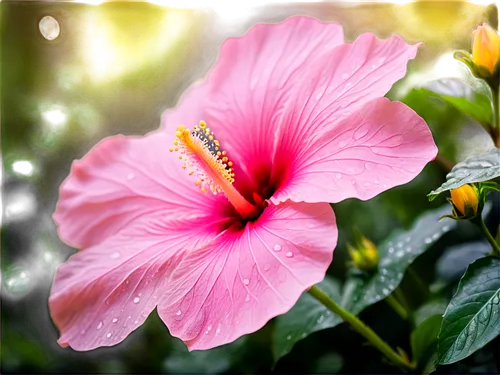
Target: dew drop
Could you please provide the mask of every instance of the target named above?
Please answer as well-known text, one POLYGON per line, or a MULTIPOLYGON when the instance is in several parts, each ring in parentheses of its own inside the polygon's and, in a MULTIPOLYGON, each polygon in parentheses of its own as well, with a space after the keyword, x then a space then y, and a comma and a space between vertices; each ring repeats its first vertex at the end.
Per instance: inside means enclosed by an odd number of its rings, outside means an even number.
POLYGON ((389 290, 386 288, 385 288, 382 290, 383 294, 388 295, 389 294, 389 290))
POLYGON ((113 335, 111 333, 107 333, 106 337, 109 338, 113 335))
POLYGON ((135 297, 133 300, 133 301, 135 304, 139 303, 140 299, 139 297, 135 297))
POLYGON ((212 330, 212 325, 208 325, 207 329, 208 331, 212 330))
POLYGON ((118 320, 118 318, 114 318, 112 321, 112 323, 116 323, 118 320))
POLYGON ((388 252, 392 254, 394 252, 394 248, 392 247, 391 246, 388 250, 388 252))
POLYGON ((442 231, 445 232, 449 231, 450 229, 451 228, 447 225, 445 225, 444 227, 443 225, 442 231))
POLYGON ((405 247, 407 248, 405 249, 407 253, 411 253, 412 249, 412 248, 408 246, 409 247, 405 247))
POLYGON ((396 253, 396 256, 400 258, 404 256, 404 252, 402 251, 400 251, 396 253))
POLYGON ((424 240, 425 244, 429 244, 432 243, 432 239, 431 238, 427 238, 424 240))
POLYGON ((308 335, 304 332, 303 332, 300 337, 302 338, 302 339, 306 337, 308 335))
POLYGON ((180 316, 182 313, 181 309, 180 311, 179 309, 176 314, 178 316, 180 316))
POLYGON ((97 327, 97 330, 101 329, 103 325, 103 323, 104 322, 100 321, 97 327))
POLYGON ((325 315, 319 315, 321 316, 317 319, 317 323, 320 324, 323 322, 325 317, 323 316, 325 315))
POLYGON ((249 279, 244 279, 243 281, 244 285, 249 285, 249 279))
POLYGON ((288 258, 289 258, 293 257, 293 253, 292 252, 288 252, 284 255, 288 258))
POLYGON ((277 244, 276 245, 275 244, 273 248, 274 250, 275 251, 281 251, 282 247, 281 245, 277 244))
POLYGON ((403 242, 398 242, 396 246, 400 248, 403 247, 403 242))
POLYGON ((219 326, 216 330, 216 335, 220 334, 221 330, 219 326))
POLYGON ((286 338, 288 341, 291 340, 292 336, 290 335, 289 334, 286 338))
POLYGON ((432 240, 437 240, 439 238, 439 234, 437 233, 436 233, 432 235, 432 240))

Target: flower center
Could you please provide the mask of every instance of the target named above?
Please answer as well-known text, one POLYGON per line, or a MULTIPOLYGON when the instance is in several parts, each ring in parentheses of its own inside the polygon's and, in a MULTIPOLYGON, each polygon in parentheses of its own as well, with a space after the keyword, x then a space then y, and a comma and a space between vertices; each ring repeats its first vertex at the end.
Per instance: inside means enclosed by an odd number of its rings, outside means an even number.
POLYGON ((259 215, 259 210, 245 199, 236 189, 233 185, 235 178, 233 167, 233 163, 227 157, 226 152, 221 149, 219 142, 215 137, 213 132, 207 127, 205 121, 200 121, 198 126, 194 126, 193 131, 182 125, 178 126, 175 135, 174 147, 169 149, 172 152, 180 152, 179 159, 185 163, 181 167, 187 170, 190 176, 196 175, 195 184, 200 187, 200 191, 203 192, 210 190, 213 194, 224 193, 228 199, 243 219, 252 219, 259 215))

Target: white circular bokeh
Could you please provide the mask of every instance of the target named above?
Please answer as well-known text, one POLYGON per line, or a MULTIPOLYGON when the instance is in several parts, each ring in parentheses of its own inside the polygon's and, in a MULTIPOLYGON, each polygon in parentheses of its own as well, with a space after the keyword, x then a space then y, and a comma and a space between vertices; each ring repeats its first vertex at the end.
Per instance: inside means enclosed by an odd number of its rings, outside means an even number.
POLYGON ((39 29, 44 38, 48 40, 53 40, 55 39, 59 36, 60 32, 60 28, 59 24, 56 19, 51 16, 45 16, 40 20, 39 25, 39 29))

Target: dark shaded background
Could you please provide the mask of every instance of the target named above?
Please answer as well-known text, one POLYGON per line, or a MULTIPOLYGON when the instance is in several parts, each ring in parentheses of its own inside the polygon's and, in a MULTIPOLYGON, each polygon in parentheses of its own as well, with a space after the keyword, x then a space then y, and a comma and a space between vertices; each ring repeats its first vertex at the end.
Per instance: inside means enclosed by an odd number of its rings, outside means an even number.
MULTIPOLYGON (((175 104, 184 90, 195 81, 202 78, 216 60, 219 46, 226 37, 242 35, 250 26, 260 22, 278 22, 292 15, 310 15, 325 21, 335 21, 343 24, 347 40, 354 40, 360 33, 370 31, 383 39, 397 32, 410 43, 425 42, 415 61, 410 63, 408 76, 396 85, 389 95, 393 99, 405 99, 409 91, 427 80, 451 75, 471 78, 460 64, 450 57, 454 49, 471 49, 471 30, 485 20, 496 26, 496 8, 460 2, 429 2, 398 5, 384 4, 284 4, 243 9, 217 8, 174 9, 147 3, 117 2, 98 5, 58 2, 2 1, 1 6, 1 140, 3 167, 2 177, 1 266, 1 373, 43 372, 60 373, 161 373, 270 372, 273 364, 270 349, 273 324, 232 344, 211 351, 188 353, 181 341, 173 338, 154 312, 145 324, 118 346, 81 353, 56 345, 58 334, 50 319, 47 303, 51 282, 56 268, 75 251, 59 241, 51 218, 58 195, 58 187, 68 173, 72 160, 81 157, 103 137, 116 134, 143 134, 158 127, 161 113, 175 104), (45 40, 37 24, 46 14, 54 17, 60 25, 61 33, 54 41, 45 40)), ((393 189, 367 202, 349 200, 335 206, 340 230, 339 244, 330 272, 338 278, 344 278, 347 258, 345 246, 354 225, 375 242, 385 238, 393 228, 408 226, 417 214, 444 202, 427 203, 426 193, 442 183, 446 171, 440 163, 432 163, 411 184, 393 189)), ((347 327, 343 326, 316 333, 299 343, 290 354, 278 362, 273 371, 290 373, 307 372, 398 372, 381 360, 380 355, 347 327)), ((488 145, 481 128, 442 102, 426 98, 413 103, 416 110, 429 122, 443 156, 452 161, 458 161, 488 145)), ((408 348, 409 327, 382 301, 364 312, 361 317, 394 346, 408 348)), ((479 237, 477 231, 466 223, 461 223, 459 230, 437 242, 435 250, 422 256, 411 268, 432 288, 439 276, 433 266, 447 245, 479 237)), ((443 372, 494 371, 491 345, 462 363, 438 369, 443 372)), ((425 297, 404 280, 403 288, 413 307, 417 308, 425 297)), ((452 289, 443 292, 448 298, 452 289)))

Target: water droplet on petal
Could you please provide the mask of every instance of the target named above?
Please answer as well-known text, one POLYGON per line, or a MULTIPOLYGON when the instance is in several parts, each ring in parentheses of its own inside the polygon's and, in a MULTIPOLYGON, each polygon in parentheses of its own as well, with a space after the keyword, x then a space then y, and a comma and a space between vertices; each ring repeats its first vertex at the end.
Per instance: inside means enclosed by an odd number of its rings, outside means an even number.
POLYGON ((103 323, 104 322, 100 321, 97 327, 97 330, 101 329, 103 325, 103 323))
POLYGON ((113 335, 111 333, 107 333, 106 337, 109 338, 113 335))
POLYGON ((133 301, 135 304, 139 303, 140 299, 139 297, 135 297, 133 300, 133 301))
POLYGON ((180 311, 179 309, 176 314, 178 316, 180 316, 182 313, 181 309, 180 311))
POLYGON ((275 245, 274 246, 274 251, 281 251, 282 248, 281 245, 277 244, 275 245))
POLYGON ((288 252, 284 255, 288 258, 289 258, 293 257, 293 253, 292 252, 288 252))
POLYGON ((116 323, 118 320, 118 318, 114 318, 112 321, 112 323, 116 323))
POLYGON ((249 279, 244 279, 243 281, 244 285, 249 285, 249 279))

